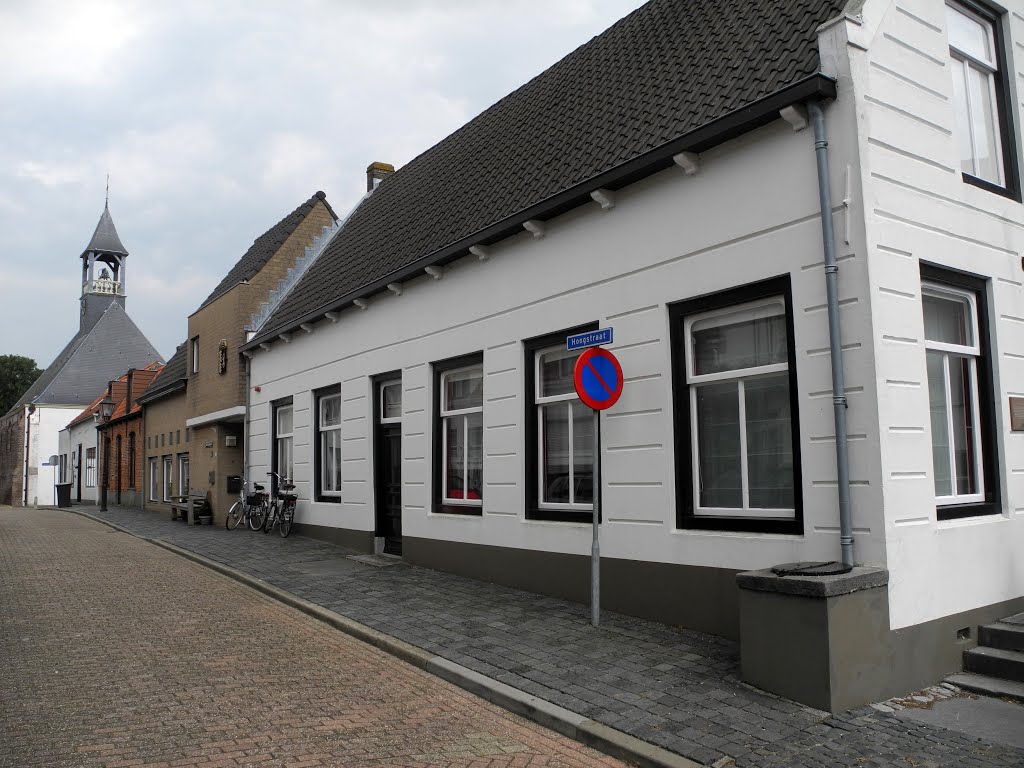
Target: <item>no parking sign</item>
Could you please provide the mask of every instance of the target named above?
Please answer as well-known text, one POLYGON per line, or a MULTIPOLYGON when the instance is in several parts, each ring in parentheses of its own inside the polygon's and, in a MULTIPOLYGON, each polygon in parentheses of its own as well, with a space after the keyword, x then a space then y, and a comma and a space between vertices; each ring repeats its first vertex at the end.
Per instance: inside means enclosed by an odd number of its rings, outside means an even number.
POLYGON ((597 411, 606 409, 615 404, 621 395, 623 387, 623 376, 621 367, 616 357, 608 350, 598 347, 593 347, 583 352, 577 360, 574 370, 574 381, 576 392, 584 404, 597 411))

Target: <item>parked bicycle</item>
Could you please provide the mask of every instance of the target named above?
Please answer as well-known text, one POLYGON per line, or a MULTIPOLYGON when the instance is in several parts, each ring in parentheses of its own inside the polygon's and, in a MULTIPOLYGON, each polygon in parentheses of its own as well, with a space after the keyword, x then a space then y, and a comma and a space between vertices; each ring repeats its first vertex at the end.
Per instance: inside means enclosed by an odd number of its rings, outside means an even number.
POLYGON ((267 474, 277 479, 277 488, 275 498, 270 504, 263 526, 264 533, 269 533, 273 527, 279 525, 279 532, 282 537, 287 537, 290 533, 294 520, 297 496, 294 492, 295 486, 289 479, 274 472, 268 472, 267 474))
POLYGON ((265 491, 263 486, 256 483, 252 484, 253 492, 248 494, 247 490, 249 485, 248 481, 243 481, 238 500, 230 507, 225 520, 225 525, 228 530, 233 530, 241 524, 245 524, 253 531, 260 530, 263 526, 267 515, 269 504, 269 495, 265 491))

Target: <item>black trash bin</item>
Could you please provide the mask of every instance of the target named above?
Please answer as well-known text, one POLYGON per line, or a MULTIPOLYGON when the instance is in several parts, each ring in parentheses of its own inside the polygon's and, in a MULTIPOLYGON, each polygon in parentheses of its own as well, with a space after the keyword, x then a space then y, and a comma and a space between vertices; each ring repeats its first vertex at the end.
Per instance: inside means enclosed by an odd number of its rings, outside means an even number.
POLYGON ((73 483, 69 482, 64 483, 56 483, 57 506, 61 508, 71 508, 71 490, 73 483))

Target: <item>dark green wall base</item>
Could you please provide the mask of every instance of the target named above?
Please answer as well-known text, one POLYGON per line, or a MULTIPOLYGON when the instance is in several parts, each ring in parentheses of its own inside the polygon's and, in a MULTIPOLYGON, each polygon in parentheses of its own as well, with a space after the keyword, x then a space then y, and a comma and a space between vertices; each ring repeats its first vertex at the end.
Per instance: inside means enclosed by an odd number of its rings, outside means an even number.
POLYGON ((374 550, 374 532, 315 525, 294 523, 293 528, 294 533, 332 543, 362 553, 372 554, 374 550))
MULTIPOLYGON (((846 591, 840 589, 808 590, 796 588, 792 577, 765 577, 766 571, 740 574, 740 622, 742 673, 745 681, 769 691, 833 713, 921 689, 962 668, 962 651, 974 645, 978 626, 1024 610, 1024 598, 999 603, 898 630, 890 630, 886 572, 872 583, 862 581, 846 591), (972 640, 958 640, 957 632, 968 627, 972 640)), ((851 579, 862 577, 871 569, 856 569, 851 579)))
MULTIPOLYGON (((739 638, 738 607, 739 591, 735 582, 736 570, 635 561, 602 557, 601 578, 601 603, 603 608, 630 615, 685 627, 733 639, 739 638)), ((409 563, 582 603, 590 603, 590 557, 420 538, 403 537, 403 557, 409 563)))

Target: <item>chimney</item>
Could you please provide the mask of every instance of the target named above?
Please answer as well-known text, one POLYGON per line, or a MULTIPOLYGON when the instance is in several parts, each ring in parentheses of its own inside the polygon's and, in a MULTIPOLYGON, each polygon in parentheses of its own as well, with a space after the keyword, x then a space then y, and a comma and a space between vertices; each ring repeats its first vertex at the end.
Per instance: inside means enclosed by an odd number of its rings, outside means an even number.
POLYGON ((395 172, 395 168, 388 163, 374 162, 368 166, 366 171, 367 185, 367 192, 374 190, 387 175, 395 172))

